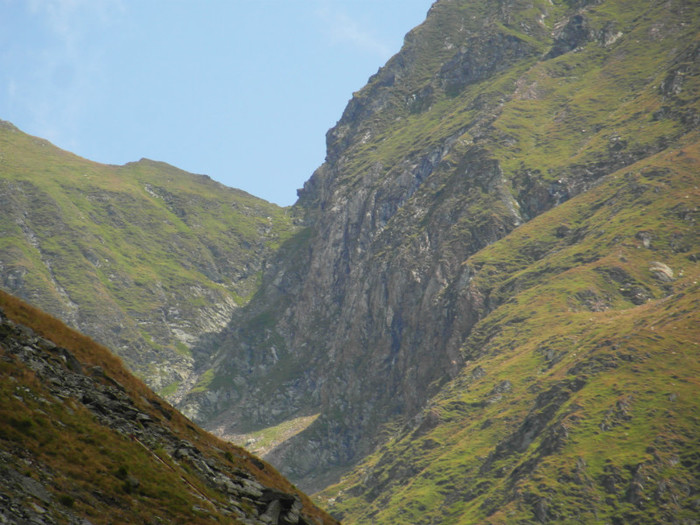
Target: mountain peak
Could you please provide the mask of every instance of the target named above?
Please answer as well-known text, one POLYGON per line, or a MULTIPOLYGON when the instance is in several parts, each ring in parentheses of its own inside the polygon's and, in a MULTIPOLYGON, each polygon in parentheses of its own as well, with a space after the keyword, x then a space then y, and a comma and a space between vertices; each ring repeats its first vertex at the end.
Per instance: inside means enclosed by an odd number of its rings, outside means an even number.
POLYGON ((677 0, 652 5, 641 0, 523 1, 440 0, 431 7, 426 21, 407 35, 403 48, 356 93, 327 137, 327 158, 305 184, 294 207, 283 211, 224 191, 208 192, 184 173, 172 187, 158 182, 159 164, 139 164, 123 177, 80 171, 80 185, 68 185, 76 173, 68 169, 41 182, 26 173, 52 173, 45 168, 23 167, 9 175, 2 194, 10 249, 2 251, 8 286, 46 300, 88 328, 117 310, 124 314, 104 334, 190 418, 223 436, 266 445, 266 458, 303 489, 317 491, 336 516, 350 523, 523 523, 555 521, 663 522, 692 520, 697 512, 697 383, 698 297, 697 174, 700 169, 699 49, 700 3, 677 0), (67 224, 94 237, 86 246, 77 234, 57 240, 67 224), (119 306, 98 316, 105 296, 119 306), (80 248, 57 259, 57 245, 80 248), (71 210, 63 224, 55 209, 71 210))
MULTIPOLYGON (((182 402, 187 414, 226 432, 239 433, 279 425, 307 411, 321 415, 306 429, 266 456, 304 487, 316 490, 385 442, 388 430, 415 417, 474 360, 485 359, 477 349, 506 328, 489 324, 501 314, 500 305, 522 292, 520 257, 534 268, 550 243, 535 231, 544 252, 500 252, 505 259, 485 269, 468 262, 482 252, 507 243, 512 234, 541 216, 540 228, 559 219, 577 234, 560 232, 574 246, 584 239, 595 218, 563 219, 554 211, 619 177, 645 188, 634 173, 666 167, 671 144, 695 144, 697 64, 690 65, 700 13, 684 1, 673 2, 674 9, 623 6, 619 1, 561 3, 516 1, 494 4, 466 0, 438 2, 396 55, 353 96, 336 126, 327 133, 328 157, 301 190, 296 208, 305 215, 307 229, 269 264, 259 292, 212 344, 211 381, 217 394, 195 392, 182 402), (513 287, 496 293, 496 283, 481 280, 485 272, 496 272, 513 287), (658 87, 677 85, 682 75, 685 91, 658 87), (643 20, 635 14, 643 8, 647 14, 643 20), (677 46, 679 32, 687 36, 677 46)), ((571 290, 603 308, 624 310, 639 301, 659 299, 663 294, 649 278, 625 268, 623 299, 609 289, 611 282, 589 282, 587 290, 571 290)), ((593 244, 586 244, 575 265, 614 255, 593 244)), ((679 169, 669 176, 673 188, 685 187, 686 171, 679 169)), ((511 339, 513 353, 527 341, 511 339)), ((632 239, 637 232, 620 233, 618 239, 632 239)), ((662 207, 660 197, 647 205, 662 207)), ((683 256, 668 252, 669 260, 683 256)))

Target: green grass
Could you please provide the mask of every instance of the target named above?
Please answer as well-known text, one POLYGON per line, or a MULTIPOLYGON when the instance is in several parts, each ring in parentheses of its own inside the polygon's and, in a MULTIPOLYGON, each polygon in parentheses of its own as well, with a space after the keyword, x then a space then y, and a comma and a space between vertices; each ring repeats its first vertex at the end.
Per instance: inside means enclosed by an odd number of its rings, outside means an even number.
MULTIPOLYGON (((266 370, 249 385, 264 400, 272 399, 309 372, 343 379, 343 394, 334 392, 305 436, 351 455, 375 444, 375 436, 393 433, 376 428, 407 410, 403 397, 426 401, 451 375, 446 346, 461 342, 466 371, 444 394, 456 397, 433 407, 445 422, 444 435, 399 436, 326 494, 348 521, 387 523, 414 522, 420 509, 410 507, 413 498, 428 509, 423 521, 483 522, 499 504, 509 508, 497 520, 527 516, 550 488, 530 485, 517 504, 509 505, 518 485, 501 480, 526 461, 548 463, 536 454, 493 459, 493 476, 478 473, 490 451, 525 420, 537 394, 565 384, 566 373, 607 339, 618 337, 603 320, 628 309, 646 320, 645 304, 665 300, 676 286, 656 280, 648 268, 657 259, 687 277, 698 249, 693 224, 696 174, 697 66, 688 62, 697 43, 700 11, 694 3, 675 1, 663 6, 636 1, 495 3, 462 1, 435 4, 427 21, 407 36, 405 49, 357 93, 336 129, 329 134, 329 159, 298 206, 314 220, 335 222, 314 229, 302 255, 283 266, 293 291, 304 289, 305 272, 298 260, 335 268, 347 262, 356 283, 336 280, 350 295, 343 297, 334 285, 295 306, 293 300, 264 284, 258 302, 242 316, 238 340, 253 349, 249 360, 235 343, 221 351, 266 370), (457 53, 488 54, 478 44, 498 34, 521 39, 528 47, 522 59, 467 86, 447 86, 442 69, 457 53), (392 377, 394 391, 387 395, 386 378, 366 364, 379 355, 389 355, 390 335, 385 328, 388 301, 406 324, 399 356, 405 366, 392 377), (593 33, 577 50, 546 60, 556 30, 582 11, 593 33), (333 253, 319 232, 351 232, 360 229, 365 252, 333 253), (688 67, 681 93, 670 96, 660 86, 680 66, 688 67), (429 156, 441 159, 423 182, 415 180, 416 168, 429 156), (344 301, 349 297, 357 304, 383 305, 359 318, 344 301), (335 427, 362 442, 354 448, 328 432, 335 427), (266 356, 288 342, 289 357, 274 363, 266 356), (388 223, 375 231, 368 223, 387 209, 388 223), (453 477, 443 478, 431 464, 443 448, 445 460, 438 465, 453 477), (484 379, 468 381, 477 361, 487 373, 484 379), (320 363, 329 347, 342 357, 333 363, 320 363), (390 288, 383 301, 364 285, 390 288), (507 379, 513 388, 497 396, 490 392, 507 379), (419 387, 407 377, 415 370, 426 371, 419 387), (458 445, 453 435, 469 443, 452 456, 449 450, 458 445), (434 311, 442 311, 459 319, 453 325, 434 311), (389 449, 404 444, 405 458, 389 449), (602 38, 618 32, 622 35, 613 43, 602 38), (649 249, 641 238, 653 236, 649 249)), ((586 391, 571 392, 545 428, 556 438, 556 425, 586 391)), ((210 385, 236 396, 234 365, 210 385)), ((626 368, 623 358, 601 357, 626 368)), ((534 451, 547 440, 540 435, 532 445, 534 451)), ((630 461, 640 455, 629 442, 630 461)))
POLYGON ((253 432, 245 434, 240 434, 233 436, 226 436, 230 441, 240 446, 244 446, 253 453, 263 456, 271 450, 305 429, 310 425, 318 418, 319 414, 308 416, 304 416, 293 418, 277 425, 253 432))
POLYGON ((682 487, 697 484, 694 452, 698 445, 698 340, 697 313, 700 302, 698 264, 689 256, 698 239, 694 224, 679 206, 700 200, 696 182, 700 145, 697 135, 691 135, 675 150, 664 152, 605 178, 599 186, 519 227, 511 235, 481 250, 465 262, 474 274, 470 287, 487 295, 493 310, 474 327, 463 347, 466 364, 461 374, 446 385, 423 412, 435 421, 424 430, 415 423, 405 426, 342 481, 317 496, 346 522, 356 523, 438 522, 463 523, 531 523, 541 511, 554 521, 628 521, 663 522, 694 513, 691 499, 682 487), (522 451, 517 448, 518 429, 531 428, 534 415, 550 414, 522 451), (664 261, 678 277, 671 283, 660 282, 649 270, 653 261, 664 261), (641 304, 631 301, 624 282, 637 283, 649 292, 641 304), (564 392, 558 401, 536 403, 538 394, 564 392), (652 244, 645 247, 638 232, 653 232, 652 244), (567 235, 557 234, 562 223, 568 227, 567 235), (642 479, 642 488, 636 489, 635 475, 642 479), (506 379, 511 387, 497 391, 506 379))
POLYGON ((172 395, 177 391, 180 386, 181 382, 179 381, 175 381, 163 387, 159 393, 162 397, 167 398, 172 395))
POLYGON ((207 391, 211 383, 215 376, 215 373, 213 369, 208 369, 207 371, 200 375, 197 382, 190 392, 194 393, 207 391))
POLYGON ((150 349, 161 363, 191 358, 183 343, 163 322, 169 322, 193 337, 201 331, 212 331, 209 315, 216 315, 214 324, 223 325, 232 309, 245 303, 258 288, 261 261, 297 230, 289 211, 237 190, 227 188, 204 176, 190 174, 163 163, 143 160, 122 166, 101 165, 71 154, 5 125, 0 130, 0 146, 5 154, 0 170, 0 191, 9 196, 9 207, 0 219, 0 264, 23 278, 7 283, 6 288, 91 333, 120 352, 130 366, 145 379, 158 384, 158 372, 142 361, 142 354, 150 349))

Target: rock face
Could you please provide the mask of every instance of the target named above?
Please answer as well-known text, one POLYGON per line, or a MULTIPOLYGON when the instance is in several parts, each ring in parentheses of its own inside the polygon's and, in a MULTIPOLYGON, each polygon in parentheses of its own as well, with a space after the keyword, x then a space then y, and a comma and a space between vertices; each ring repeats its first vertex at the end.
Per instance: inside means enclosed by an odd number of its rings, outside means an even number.
MULTIPOLYGON (((3 376, 3 403, 0 427, 0 488, 0 517, 4 523, 104 523, 106 515, 123 522, 161 522, 198 523, 222 521, 251 524, 306 525, 336 522, 311 506, 305 496, 296 492, 267 465, 242 450, 214 440, 182 418, 174 409, 128 375, 104 349, 75 334, 70 337, 90 353, 90 364, 80 360, 74 352, 36 333, 28 327, 10 320, 0 311, 0 364, 3 376), (101 358, 104 366, 93 364, 101 358)), ((11 307, 16 315, 24 309, 33 315, 32 322, 47 329, 42 321, 44 314, 29 310, 3 295, 2 304, 11 307)))
POLYGON ((694 416, 700 408, 697 383, 692 379, 699 373, 697 312, 700 302, 696 256, 698 207, 677 206, 687 197, 698 199, 696 184, 700 155, 700 142, 696 136, 681 149, 665 151, 602 179, 597 186, 538 216, 465 261, 462 272, 470 276, 469 289, 481 291, 489 310, 473 327, 461 347, 465 365, 414 418, 392 428, 384 442, 339 482, 317 496, 338 517, 349 523, 560 523, 564 522, 647 523, 692 523, 697 517, 698 475, 697 439, 699 422, 694 416), (645 243, 653 230, 654 243, 645 243))
POLYGON ((285 210, 237 190, 228 189, 205 176, 189 174, 163 163, 144 160, 122 166, 105 166, 77 157, 5 124, 0 126, 0 147, 4 156, 0 170, 0 288, 26 299, 115 350, 151 387, 174 399, 194 385, 192 373, 196 357, 189 350, 203 334, 219 331, 254 291, 264 260, 295 227, 285 210))
MULTIPOLYGON (((295 209, 304 217, 305 228, 280 248, 263 277, 263 284, 249 304, 237 312, 225 331, 207 341, 198 351, 213 357, 199 370, 205 380, 178 405, 184 413, 211 428, 235 433, 274 425, 289 418, 321 413, 309 428, 269 454, 268 458, 304 488, 320 488, 358 461, 382 441, 387 423, 409 420, 451 380, 458 378, 471 355, 463 349, 477 326, 500 304, 487 288, 474 285, 479 269, 463 263, 471 256, 506 237, 523 224, 583 194, 620 169, 678 146, 697 128, 698 62, 689 58, 697 55, 698 6, 691 2, 672 0, 662 7, 628 6, 618 1, 550 3, 546 1, 486 3, 467 0, 444 0, 434 3, 425 22, 406 36, 404 47, 351 100, 338 124, 327 135, 327 159, 300 191, 295 209), (644 7, 644 19, 633 14, 644 7)), ((655 288, 629 275, 621 286, 636 305, 654 297, 655 288)), ((568 227, 564 217, 557 235, 574 243, 587 232, 568 227)), ((605 309, 606 295, 580 290, 590 303, 605 309)), ((532 261, 540 256, 533 247, 532 261)))
MULTIPOLYGON (((294 208, 278 215, 262 205, 209 198, 210 182, 149 161, 101 171, 3 124, 0 137, 18 153, 3 160, 0 270, 4 287, 38 299, 97 337, 110 336, 132 367, 176 398, 185 415, 225 435, 249 433, 304 420, 312 423, 266 456, 304 489, 327 489, 321 493, 338 517, 357 523, 695 522, 698 508, 698 345, 698 191, 700 110, 700 3, 680 0, 652 4, 636 0, 520 1, 438 0, 424 23, 407 35, 404 46, 350 101, 338 124, 327 133, 327 159, 303 187, 294 208), (49 192, 26 174, 45 172, 46 161, 60 168, 49 192), (99 226, 84 244, 73 242, 86 223, 99 226), (85 191, 72 190, 83 175, 96 175, 85 191), (153 230, 159 242, 139 240, 153 230)), ((251 511, 246 519, 294 522, 299 509, 291 490, 220 477, 230 466, 206 461, 186 425, 151 451, 165 462, 180 462, 225 493, 212 512, 251 511), (243 493, 250 509, 230 503, 243 493)), ((107 426, 137 436, 131 452, 139 451, 159 410, 134 399, 131 406, 99 372, 60 352, 52 356, 77 375, 75 387, 94 384, 86 393, 58 380, 85 410, 107 426)), ((134 463, 122 471, 117 460, 100 469, 115 473, 96 494, 50 492, 50 463, 29 477, 18 458, 5 478, 43 511, 48 498, 62 498, 66 517, 73 506, 108 504, 116 482, 122 493, 152 491, 134 463)), ((57 363, 41 364, 34 341, 12 351, 40 376, 57 363)), ((7 436, 39 436, 30 421, 8 418, 7 436)), ((34 417, 51 427, 41 413, 41 394, 30 398, 34 417)), ((26 398, 10 385, 5 395, 14 408, 26 398)), ((61 409, 59 421, 71 420, 71 411, 61 409)), ((29 503, 22 512, 42 514, 29 503)), ((171 501, 193 495, 187 488, 171 501)))

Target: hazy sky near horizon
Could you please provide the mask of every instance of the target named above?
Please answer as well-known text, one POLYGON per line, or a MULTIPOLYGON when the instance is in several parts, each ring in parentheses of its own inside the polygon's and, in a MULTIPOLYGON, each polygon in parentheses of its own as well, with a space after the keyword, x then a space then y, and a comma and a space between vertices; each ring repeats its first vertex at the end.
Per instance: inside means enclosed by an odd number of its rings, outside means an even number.
POLYGON ((192 172, 206 174, 221 182, 284 206, 294 203, 297 191, 325 158, 325 132, 336 123, 349 99, 402 46, 404 34, 423 21, 433 0, 27 0, 0 0, 0 119, 11 121, 24 132, 45 138, 64 149, 101 163, 120 164, 145 158, 163 161, 192 172))

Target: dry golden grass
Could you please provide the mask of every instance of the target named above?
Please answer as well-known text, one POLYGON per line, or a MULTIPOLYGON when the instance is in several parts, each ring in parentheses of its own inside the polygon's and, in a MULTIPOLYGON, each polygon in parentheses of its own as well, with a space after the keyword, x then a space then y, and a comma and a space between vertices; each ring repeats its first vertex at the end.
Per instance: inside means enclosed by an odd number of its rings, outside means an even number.
MULTIPOLYGON (((208 516, 191 515, 193 505, 206 506, 196 494, 215 501, 221 497, 194 474, 171 460, 164 451, 150 450, 98 423, 86 407, 75 401, 48 407, 35 403, 32 399, 51 399, 51 394, 31 370, 8 362, 1 362, 0 375, 14 378, 4 382, 2 391, 5 400, 0 407, 0 442, 5 450, 20 450, 53 474, 50 489, 59 501, 64 501, 74 512, 87 516, 95 523, 126 523, 155 516, 166 516, 175 523, 207 523, 227 519, 211 508, 208 516), (131 494, 118 474, 136 472, 141 483, 138 494, 131 494), (33 393, 20 401, 12 396, 17 384, 33 393), (103 495, 102 499, 92 496, 96 489, 103 495), (106 504, 103 499, 111 499, 113 504, 106 504)), ((273 468, 241 448, 217 438, 198 427, 157 396, 141 381, 129 372, 118 357, 88 337, 68 327, 59 320, 0 290, 0 308, 11 321, 28 327, 41 336, 68 350, 85 366, 103 368, 106 383, 116 381, 125 389, 136 407, 180 438, 192 442, 206 456, 215 458, 233 470, 240 469, 248 472, 264 486, 285 492, 298 494, 302 501, 305 514, 324 523, 336 523, 273 468), (160 405, 168 417, 154 408, 154 403, 160 405)))

